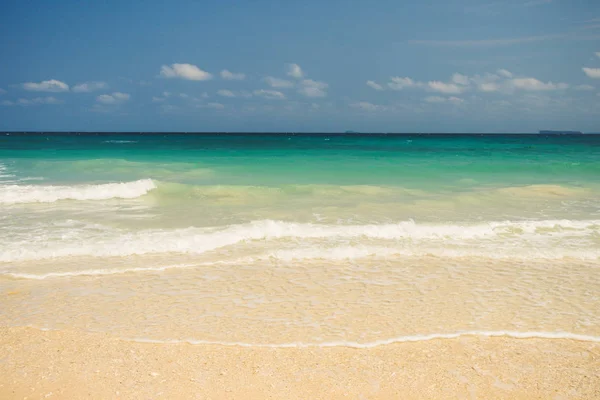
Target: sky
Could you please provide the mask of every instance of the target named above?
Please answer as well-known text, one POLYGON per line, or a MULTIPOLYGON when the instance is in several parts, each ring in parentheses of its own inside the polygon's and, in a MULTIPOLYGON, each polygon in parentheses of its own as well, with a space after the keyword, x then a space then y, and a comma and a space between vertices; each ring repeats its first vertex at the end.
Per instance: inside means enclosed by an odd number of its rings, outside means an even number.
POLYGON ((213 1, 104 0, 92 1, 3 0, 0 5, 0 131, 190 131, 375 132, 536 132, 541 129, 567 129, 600 132, 600 0, 341 0, 288 2, 279 0, 213 1))

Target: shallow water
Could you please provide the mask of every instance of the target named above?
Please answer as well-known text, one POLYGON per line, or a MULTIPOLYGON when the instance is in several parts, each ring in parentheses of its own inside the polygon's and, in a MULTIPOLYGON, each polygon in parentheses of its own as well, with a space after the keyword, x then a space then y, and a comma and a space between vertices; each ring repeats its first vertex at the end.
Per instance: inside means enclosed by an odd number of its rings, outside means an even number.
POLYGON ((262 345, 344 343, 376 343, 390 339, 465 332, 502 332, 599 336, 600 325, 600 136, 478 135, 421 136, 313 135, 53 134, 0 136, 0 292, 4 298, 0 316, 9 325, 28 325, 56 330, 69 327, 110 332, 122 337, 158 340, 183 340, 262 345))

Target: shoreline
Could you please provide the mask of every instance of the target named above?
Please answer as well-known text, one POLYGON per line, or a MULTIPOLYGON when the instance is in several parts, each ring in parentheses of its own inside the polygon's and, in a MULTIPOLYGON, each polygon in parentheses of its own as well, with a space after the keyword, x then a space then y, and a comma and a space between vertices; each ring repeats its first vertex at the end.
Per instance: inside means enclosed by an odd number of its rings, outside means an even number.
POLYGON ((567 339, 464 336, 453 338, 436 338, 425 341, 392 343, 370 348, 332 347, 274 348, 229 346, 214 344, 162 344, 125 341, 106 334, 75 331, 44 331, 31 328, 0 328, 0 398, 102 399, 193 398, 235 399, 294 398, 332 399, 343 398, 387 399, 392 398, 415 399, 463 398, 510 399, 587 399, 600 398, 600 343, 567 339))

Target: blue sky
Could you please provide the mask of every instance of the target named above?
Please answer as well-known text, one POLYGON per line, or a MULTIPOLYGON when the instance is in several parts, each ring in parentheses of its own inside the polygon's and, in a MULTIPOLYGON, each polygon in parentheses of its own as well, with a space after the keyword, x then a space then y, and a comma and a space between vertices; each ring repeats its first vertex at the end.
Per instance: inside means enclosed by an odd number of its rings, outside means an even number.
POLYGON ((342 0, 290 2, 266 0, 244 1, 93 1, 4 0, 0 6, 0 130, 165 131, 338 131, 350 130, 380 132, 530 132, 542 129, 572 129, 600 132, 600 0, 500 0, 372 1, 342 0))

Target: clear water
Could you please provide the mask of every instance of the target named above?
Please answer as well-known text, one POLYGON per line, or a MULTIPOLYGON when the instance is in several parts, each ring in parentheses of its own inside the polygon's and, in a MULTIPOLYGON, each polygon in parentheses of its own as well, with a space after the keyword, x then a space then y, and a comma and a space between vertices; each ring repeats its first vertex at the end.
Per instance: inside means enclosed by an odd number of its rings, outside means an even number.
POLYGON ((400 337, 469 331, 556 332, 597 336, 600 330, 600 136, 480 135, 293 135, 280 134, 6 134, 0 137, 0 290, 6 294, 0 317, 10 325, 29 325, 54 329, 71 328, 107 331, 123 337, 264 344, 346 342, 368 343, 400 337))

